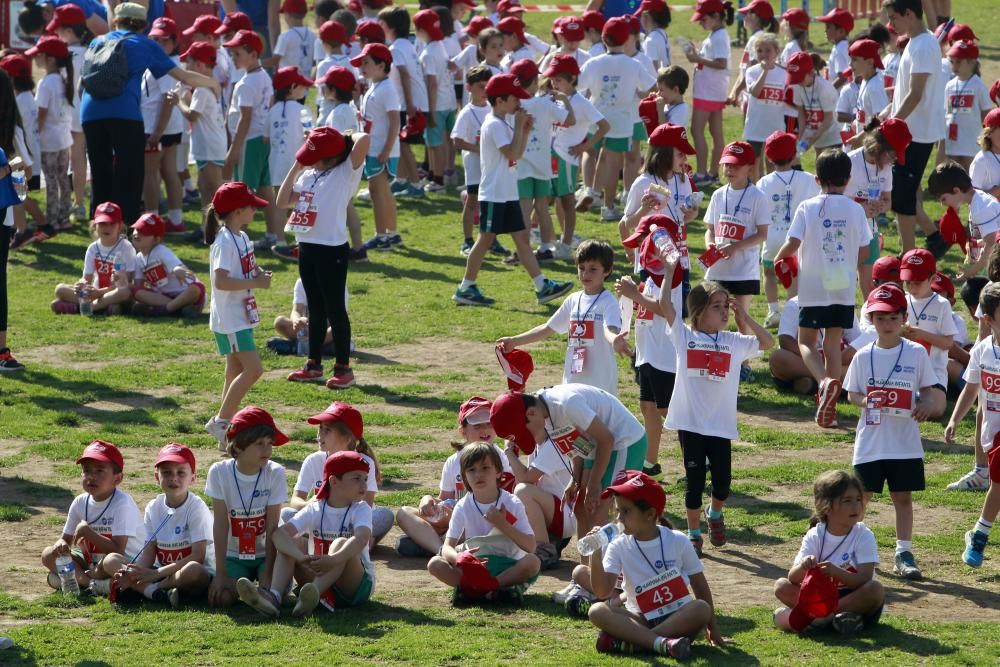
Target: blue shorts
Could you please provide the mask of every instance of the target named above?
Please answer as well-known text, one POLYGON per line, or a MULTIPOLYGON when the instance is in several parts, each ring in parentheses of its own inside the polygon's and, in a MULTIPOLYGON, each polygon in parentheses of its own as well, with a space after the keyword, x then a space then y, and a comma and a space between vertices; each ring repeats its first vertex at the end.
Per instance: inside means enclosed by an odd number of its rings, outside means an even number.
POLYGON ((376 156, 366 156, 364 168, 364 175, 366 179, 370 179, 385 171, 390 179, 396 178, 397 169, 399 158, 389 158, 385 164, 379 162, 376 156))
POLYGON ((428 125, 424 132, 426 145, 430 147, 435 147, 440 146, 444 143, 445 137, 449 136, 454 127, 457 114, 455 110, 448 110, 446 111, 435 111, 434 116, 435 124, 434 128, 428 125))

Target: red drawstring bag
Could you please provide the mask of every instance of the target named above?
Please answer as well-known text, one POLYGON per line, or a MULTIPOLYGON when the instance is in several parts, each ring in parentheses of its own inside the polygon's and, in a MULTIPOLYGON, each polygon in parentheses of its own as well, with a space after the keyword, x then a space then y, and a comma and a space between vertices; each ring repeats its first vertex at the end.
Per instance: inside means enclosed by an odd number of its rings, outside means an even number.
POLYGON ((824 574, 817 566, 808 571, 801 585, 798 602, 796 606, 796 610, 800 609, 811 618, 823 618, 835 612, 839 605, 839 597, 837 583, 833 578, 824 574))
POLYGON ((499 583, 495 577, 489 573, 484 562, 468 551, 459 554, 455 565, 461 570, 461 578, 459 588, 463 595, 470 598, 478 598, 499 589, 499 583))

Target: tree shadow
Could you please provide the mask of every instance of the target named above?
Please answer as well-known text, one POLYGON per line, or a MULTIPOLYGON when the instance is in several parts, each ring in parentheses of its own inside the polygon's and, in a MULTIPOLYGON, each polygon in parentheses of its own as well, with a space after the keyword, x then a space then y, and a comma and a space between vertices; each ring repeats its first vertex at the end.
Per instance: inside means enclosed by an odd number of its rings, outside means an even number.
POLYGON ((31 507, 46 506, 65 512, 75 496, 73 492, 60 486, 35 481, 16 476, 0 476, 0 497, 10 501, 24 503, 26 510, 31 511, 31 507))
POLYGON ((456 411, 456 402, 441 398, 430 396, 416 396, 400 393, 392 389, 377 385, 365 384, 356 386, 366 395, 379 397, 388 404, 424 409, 456 411))
POLYGON ((752 576, 773 581, 787 575, 787 571, 773 563, 734 548, 728 548, 724 550, 714 550, 705 554, 704 558, 720 564, 747 572, 752 576))
MULTIPOLYGON (((980 608, 991 610, 1000 609, 1000 592, 993 591, 986 588, 972 587, 953 581, 926 580, 920 581, 907 581, 905 585, 895 586, 886 585, 886 600, 895 603, 904 603, 925 597, 930 594, 934 594, 967 601, 980 608)), ((878 569, 883 576, 883 582, 894 582, 892 574, 878 569)))
MULTIPOLYGON (((862 654, 867 653, 882 654, 887 650, 892 649, 918 656, 924 661, 933 661, 933 657, 954 654, 957 649, 945 645, 933 638, 909 633, 884 623, 878 623, 873 628, 867 629, 860 635, 853 637, 845 637, 830 629, 812 632, 801 635, 804 641, 811 641, 818 644, 841 646, 848 647, 862 654)), ((862 658, 863 663, 867 659, 862 658)))

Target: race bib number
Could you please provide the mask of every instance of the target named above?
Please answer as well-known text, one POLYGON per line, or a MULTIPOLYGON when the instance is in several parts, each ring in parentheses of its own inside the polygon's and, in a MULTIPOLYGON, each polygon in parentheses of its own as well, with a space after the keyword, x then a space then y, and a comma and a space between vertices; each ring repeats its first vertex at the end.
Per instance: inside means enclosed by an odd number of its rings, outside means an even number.
POLYGON ((191 555, 192 551, 191 546, 174 549, 169 549, 158 546, 156 552, 156 561, 161 565, 165 565, 180 561, 191 555))
POLYGON ((724 381, 730 369, 731 357, 730 352, 712 350, 696 349, 688 349, 687 354, 688 377, 702 378, 718 382, 724 381))
POLYGON ((826 113, 822 110, 818 110, 806 109, 805 114, 806 128, 813 130, 817 130, 823 122, 826 113))
POLYGON ((256 301, 254 296, 249 296, 244 299, 244 305, 246 320, 251 325, 257 325, 260 321, 259 314, 256 301))
POLYGON ((986 394, 986 400, 985 404, 987 412, 1000 412, 1000 374, 984 371, 980 371, 982 391, 986 394))
POLYGON ((568 426, 557 430, 550 434, 550 438, 560 452, 564 455, 588 457, 597 446, 585 435, 580 433, 573 426, 568 426))
POLYGON ((251 276, 257 268, 254 252, 251 247, 247 254, 240 257, 241 269, 245 276, 251 276))
POLYGON ((312 555, 317 556, 326 555, 332 540, 327 540, 314 536, 312 539, 312 555))
POLYGON ((635 325, 638 327, 649 327, 653 325, 654 314, 652 311, 641 306, 639 306, 636 312, 635 320, 635 325))
POLYGON ((765 102, 771 102, 784 104, 784 88, 765 86, 761 90, 758 96, 759 99, 765 102))
POLYGON ((571 347, 590 347, 594 345, 595 322, 592 320, 570 320, 568 340, 571 347))
POLYGON ((679 609, 691 600, 687 586, 676 568, 671 568, 636 586, 635 591, 636 600, 640 611, 646 619, 651 621, 670 614, 679 609))
POLYGON ((953 114, 968 114, 973 112, 974 102, 974 96, 971 94, 962 94, 960 95, 952 95, 950 98, 950 103, 953 114))
POLYGON ((306 233, 312 230, 315 225, 317 210, 313 203, 314 193, 304 191, 300 193, 294 209, 293 209, 285 226, 285 231, 289 233, 306 233))
POLYGON ((99 258, 95 258, 95 267, 98 283, 97 287, 102 289, 109 288, 111 285, 112 276, 114 269, 114 263, 110 259, 106 260, 99 258))
POLYGON ((456 500, 460 500, 465 494, 465 488, 464 481, 460 478, 455 481, 455 496, 456 500))
POLYGON ((715 234, 717 238, 729 241, 742 241, 745 235, 745 227, 744 223, 732 215, 724 214, 720 216, 719 220, 716 224, 716 229, 715 234))
MULTIPOLYGON (((884 388, 885 396, 879 406, 882 417, 888 416, 909 418, 912 409, 913 401, 913 391, 908 388, 884 388)), ((869 394, 880 389, 870 384, 867 388, 866 394, 869 394)))
POLYGON ((144 280, 155 287, 162 287, 166 285, 168 281, 168 275, 164 263, 157 261, 151 264, 147 264, 143 272, 144 280))
POLYGON ((263 515, 255 518, 243 518, 231 517, 231 533, 238 539, 238 559, 243 560, 254 560, 257 556, 257 536, 264 533, 267 519, 263 515))

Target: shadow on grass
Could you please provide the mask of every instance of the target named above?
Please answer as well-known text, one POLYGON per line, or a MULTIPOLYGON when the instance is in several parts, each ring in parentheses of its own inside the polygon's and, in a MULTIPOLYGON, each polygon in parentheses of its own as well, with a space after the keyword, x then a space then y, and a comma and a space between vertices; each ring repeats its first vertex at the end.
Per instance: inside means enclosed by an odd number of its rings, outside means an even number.
MULTIPOLYGON (((318 606, 312 617, 324 632, 341 636, 353 636, 378 639, 395 631, 386 621, 402 621, 413 626, 438 626, 451 627, 455 625, 454 621, 432 617, 418 610, 391 605, 373 600, 369 600, 360 606, 341 609, 331 613, 318 606)), ((276 623, 290 628, 299 627, 306 623, 310 622, 309 617, 303 618, 292 617, 289 609, 283 609, 283 615, 278 619, 265 618, 240 602, 229 609, 216 611, 229 617, 235 624, 249 626, 267 623, 276 623)))
POLYGON ((787 575, 787 570, 771 562, 741 551, 737 548, 730 547, 723 551, 713 550, 705 552, 705 558, 730 567, 748 572, 751 576, 774 580, 787 575))
POLYGON ((992 610, 1000 608, 1000 592, 995 591, 988 588, 971 587, 954 581, 943 581, 927 580, 903 583, 896 579, 888 571, 883 571, 884 581, 896 583, 900 585, 886 585, 886 599, 893 603, 904 603, 922 598, 930 594, 934 594, 967 601, 980 608, 992 610))
POLYGON ((803 640, 823 645, 842 646, 852 649, 860 654, 869 653, 879 654, 891 649, 921 657, 921 662, 929 660, 933 662, 933 656, 943 656, 955 653, 957 649, 945 645, 935 639, 906 632, 885 623, 880 623, 856 637, 845 637, 836 633, 832 629, 803 635, 803 640))
MULTIPOLYGON (((75 496, 73 492, 62 487, 41 482, 37 482, 20 477, 0 476, 0 497, 8 501, 22 503, 26 506, 44 506, 66 511, 75 496)), ((29 507, 25 507, 26 511, 33 512, 29 507)))
POLYGON ((360 385, 356 386, 366 395, 380 398, 389 404, 425 409, 456 411, 456 402, 438 397, 428 396, 415 396, 398 392, 393 389, 372 384, 360 385))

